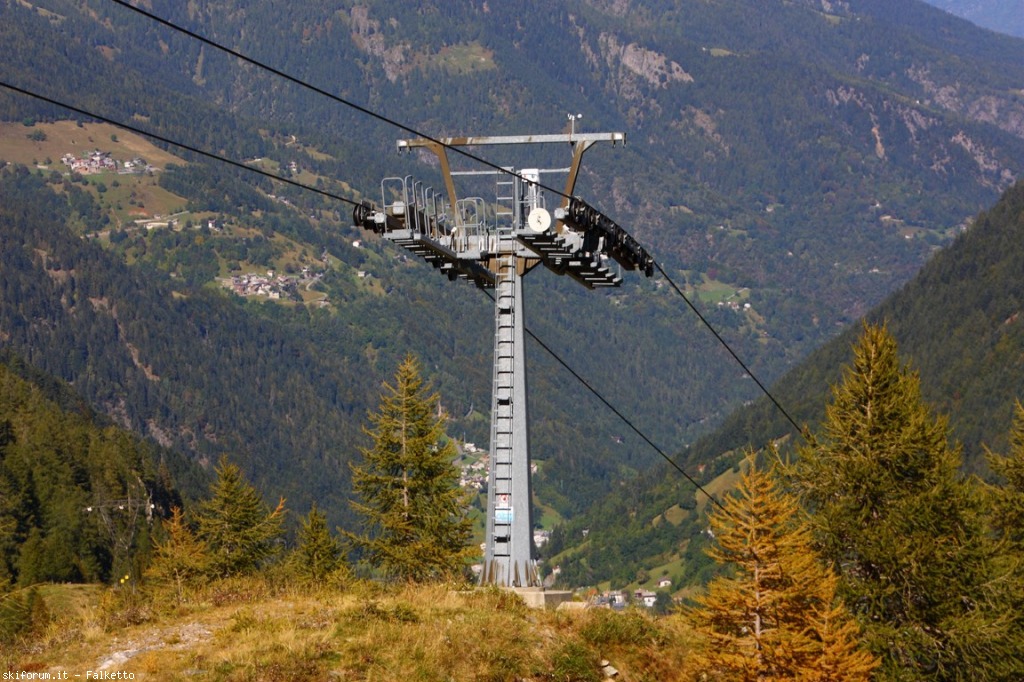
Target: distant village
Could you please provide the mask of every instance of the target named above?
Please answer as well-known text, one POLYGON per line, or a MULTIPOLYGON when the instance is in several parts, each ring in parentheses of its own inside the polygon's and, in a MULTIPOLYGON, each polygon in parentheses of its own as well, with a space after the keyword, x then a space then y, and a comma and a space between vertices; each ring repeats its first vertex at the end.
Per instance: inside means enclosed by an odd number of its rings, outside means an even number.
MULTIPOLYGON (((601 593, 590 598, 589 603, 595 607, 616 610, 622 610, 631 602, 649 608, 654 607, 657 601, 657 593, 652 591, 640 588, 631 593, 623 590, 614 590, 601 593)), ((669 578, 663 578, 657 584, 659 589, 664 590, 671 588, 672 582, 669 578)))
POLYGON ((89 175, 102 173, 139 174, 150 171, 155 171, 159 169, 149 165, 143 158, 137 158, 123 162, 113 159, 110 152, 106 152, 95 150, 82 157, 78 157, 70 153, 64 155, 60 160, 74 172, 84 175, 89 175))
POLYGON ((298 296, 298 285, 303 284, 309 285, 322 277, 324 273, 311 273, 308 267, 303 267, 300 275, 295 276, 278 274, 271 270, 267 271, 265 275, 251 273, 233 276, 228 280, 224 280, 224 285, 240 296, 262 296, 272 299, 279 299, 283 296, 298 296))
POLYGON ((475 443, 467 442, 457 446, 460 456, 456 463, 461 468, 461 473, 459 485, 464 489, 471 491, 481 492, 486 489, 488 477, 489 455, 484 451, 476 447, 475 443))

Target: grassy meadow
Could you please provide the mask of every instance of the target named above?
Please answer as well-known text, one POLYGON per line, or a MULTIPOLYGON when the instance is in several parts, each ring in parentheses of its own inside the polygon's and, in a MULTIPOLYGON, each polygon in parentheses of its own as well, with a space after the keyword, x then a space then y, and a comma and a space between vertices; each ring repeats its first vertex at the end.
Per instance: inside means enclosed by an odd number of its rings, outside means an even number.
POLYGON ((603 680, 602 660, 612 664, 623 680, 681 680, 690 638, 678 615, 657 619, 638 608, 619 613, 601 609, 537 610, 527 608, 519 598, 508 591, 439 585, 386 587, 368 582, 318 589, 262 576, 219 581, 179 594, 173 590, 132 587, 44 586, 51 621, 28 638, 0 651, 0 666, 7 670, 87 677, 87 673, 130 673, 138 680, 451 680, 603 680))

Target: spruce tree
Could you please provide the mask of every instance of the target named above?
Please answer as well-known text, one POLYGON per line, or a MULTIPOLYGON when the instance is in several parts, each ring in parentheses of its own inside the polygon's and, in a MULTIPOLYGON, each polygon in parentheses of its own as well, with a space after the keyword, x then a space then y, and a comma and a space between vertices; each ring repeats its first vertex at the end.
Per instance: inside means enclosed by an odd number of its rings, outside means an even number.
POLYGON ((293 569, 299 577, 314 584, 321 584, 333 575, 337 575, 344 566, 341 544, 329 532, 325 514, 321 513, 314 502, 307 517, 303 520, 298 537, 299 543, 290 558, 293 569))
POLYGON ((261 567, 276 551, 276 542, 281 537, 284 512, 284 499, 280 500, 276 508, 271 510, 258 493, 245 479, 238 467, 222 458, 216 470, 218 477, 211 489, 211 498, 201 503, 197 513, 198 537, 208 545, 210 553, 210 565, 213 575, 220 577, 251 572, 261 567))
POLYGON ((394 386, 385 383, 377 411, 369 416, 370 426, 364 430, 372 440, 373 446, 361 450, 363 461, 351 465, 354 491, 358 497, 351 505, 364 522, 364 533, 345 533, 369 563, 391 579, 420 582, 451 577, 461 572, 469 552, 471 524, 466 514, 466 497, 458 487, 458 471, 453 462, 455 455, 454 445, 445 439, 443 417, 439 415, 439 399, 422 380, 418 361, 410 354, 396 371, 394 386))
POLYGON ((918 376, 900 365, 896 343, 884 327, 866 325, 851 367, 847 368, 827 407, 822 437, 800 451, 794 479, 813 514, 814 536, 823 558, 837 568, 841 594, 860 622, 872 651, 881 657, 883 680, 944 680, 999 679, 1015 670, 1018 657, 1003 608, 1003 578, 981 516, 981 501, 977 486, 959 476, 960 451, 948 443, 946 419, 933 416, 921 398, 918 376))
POLYGON ((752 682, 764 680, 867 681, 878 660, 858 648, 858 628, 835 595, 836 575, 821 564, 812 548, 811 534, 794 497, 780 490, 774 473, 757 469, 752 455, 737 491, 712 513, 710 524, 717 544, 708 553, 719 563, 733 566, 735 574, 715 579, 686 615, 705 639, 705 647, 692 658, 693 672, 702 679, 752 682))

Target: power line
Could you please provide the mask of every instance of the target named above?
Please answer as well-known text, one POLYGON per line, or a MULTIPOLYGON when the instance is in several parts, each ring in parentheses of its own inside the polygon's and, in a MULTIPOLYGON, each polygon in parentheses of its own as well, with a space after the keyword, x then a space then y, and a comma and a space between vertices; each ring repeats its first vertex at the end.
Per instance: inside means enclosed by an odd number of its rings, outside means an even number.
POLYGON ((0 80, 0 86, 19 93, 77 113, 85 117, 101 121, 118 127, 200 155, 278 181, 333 199, 355 206, 361 205, 357 201, 289 179, 214 153, 202 150, 193 146, 136 127, 74 106, 38 93, 32 92, 0 80))
MULTIPOLYGON (((398 128, 410 134, 452 151, 502 173, 518 177, 521 181, 527 179, 517 173, 457 147, 446 143, 393 119, 305 81, 221 44, 202 35, 134 5, 124 0, 110 0, 113 2, 174 30, 243 61, 273 74, 286 80, 378 120, 398 128)), ((572 198, 560 190, 544 185, 539 182, 533 182, 536 186, 565 198, 572 198)))
MULTIPOLYGON (((196 40, 293 83, 378 120, 466 157, 493 169, 526 180, 516 173, 457 147, 425 134, 407 125, 339 96, 221 44, 202 35, 123 0, 110 0, 115 3, 196 40)), ((749 376, 798 433, 803 434, 803 430, 795 420, 718 332, 685 295, 659 263, 655 262, 657 269, 703 324, 749 376)), ((564 198, 572 198, 563 192, 536 182, 535 185, 564 198)))
POLYGON ((708 329, 754 382, 796 430, 799 434, 803 435, 803 430, 763 383, 759 379, 689 299, 668 274, 659 262, 655 261, 655 266, 661 274, 692 311, 708 329))

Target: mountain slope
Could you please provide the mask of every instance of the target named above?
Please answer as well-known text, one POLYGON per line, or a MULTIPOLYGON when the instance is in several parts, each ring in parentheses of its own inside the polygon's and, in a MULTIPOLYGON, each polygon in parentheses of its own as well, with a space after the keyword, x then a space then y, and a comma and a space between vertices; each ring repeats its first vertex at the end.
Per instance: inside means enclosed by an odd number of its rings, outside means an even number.
POLYGON ((171 477, 174 470, 186 484, 194 484, 196 468, 174 453, 153 446, 104 421, 65 386, 44 377, 18 359, 7 356, 0 365, 0 588, 31 586, 43 582, 105 581, 129 572, 137 575, 149 552, 154 528, 153 521, 168 514, 172 505, 182 506, 182 499, 171 477))
MULTIPOLYGON (((962 444, 966 470, 984 472, 984 446, 1005 452, 1015 402, 1024 399, 1024 187, 1021 181, 1007 191, 996 205, 978 216, 969 230, 931 260, 911 282, 867 314, 867 322, 884 323, 899 343, 900 354, 921 376, 922 395, 935 411, 949 416, 951 437, 962 444)), ((700 580, 704 561, 701 557, 704 497, 675 472, 663 468, 646 475, 560 531, 559 545, 548 551, 559 554, 565 580, 606 579, 613 575, 629 581, 639 570, 661 565, 674 556, 682 556, 681 582, 700 580), (589 529, 585 542, 578 531, 589 529)), ((763 399, 727 418, 721 428, 699 441, 680 457, 713 494, 720 494, 730 478, 715 479, 736 462, 738 449, 762 447, 773 440, 798 438, 773 404, 763 399)), ((837 383, 860 330, 854 326, 820 349, 771 388, 775 397, 798 421, 809 425, 812 432, 824 413, 830 385, 837 383)))
MULTIPOLYGON (((431 132, 489 133, 556 130, 565 125, 563 94, 571 92, 572 110, 587 110, 586 126, 624 128, 631 143, 622 153, 596 155, 587 163, 580 189, 678 267, 717 275, 727 286, 749 288, 755 303, 771 311, 768 344, 791 362, 905 280, 960 222, 984 207, 1020 172, 1024 111, 1017 92, 1024 70, 1024 48, 1019 41, 999 40, 916 2, 861 2, 825 15, 815 3, 708 6, 702 3, 577 3, 526 29, 531 3, 505 3, 496 8, 467 2, 399 8, 377 2, 356 7, 344 2, 285 16, 271 3, 258 1, 237 12, 228 1, 191 14, 175 2, 154 10, 299 76, 431 132)), ((376 195, 371 163, 388 175, 424 174, 423 168, 381 158, 400 132, 269 76, 115 6, 99 3, 93 11, 118 32, 92 25, 88 41, 105 45, 118 69, 158 67, 161 78, 249 117, 298 132, 364 145, 343 170, 367 195, 376 195)), ((170 120, 179 109, 153 102, 145 114, 170 120)))
MULTIPOLYGON (((1014 399, 1020 399, 1024 378, 1024 365, 1020 351, 1024 344, 1020 314, 1024 304, 1024 282, 1021 278, 1024 256, 1020 238, 1024 232, 1024 183, 1017 183, 990 209, 979 214, 970 229, 928 263, 913 280, 866 316, 867 321, 885 323, 900 345, 900 351, 921 374, 923 396, 941 412, 949 414, 953 436, 964 444, 967 468, 982 471, 982 446, 1004 447, 1009 429, 1014 399)), ((783 403, 802 421, 813 422, 822 414, 827 384, 834 381, 858 330, 853 328, 811 355, 807 362, 780 380, 775 390, 783 403)), ((774 409, 763 403, 729 418, 723 428, 693 448, 691 458, 698 461, 710 452, 736 447, 742 441, 754 443, 785 431, 774 409)))
MULTIPOLYGON (((341 0, 296 9, 265 0, 246 3, 220 0, 201 6, 154 1, 153 10, 328 89, 432 133, 554 132, 566 125, 565 110, 585 112, 585 128, 626 130, 628 147, 589 152, 578 191, 647 243, 759 377, 771 381, 912 276, 931 253, 1021 172, 1024 144, 1019 88, 1024 79, 1024 47, 911 1, 830 3, 570 2, 553 9, 535 2, 357 3, 341 0)), ((374 239, 358 250, 343 207, 233 171, 215 169, 182 152, 188 165, 159 178, 196 216, 221 218, 230 227, 223 233, 117 230, 110 250, 129 267, 87 249, 82 252, 136 288, 162 287, 138 314, 127 349, 110 308, 81 304, 55 281, 30 245, 19 244, 29 281, 17 294, 40 304, 18 319, 17 347, 70 382, 119 419, 205 459, 222 451, 245 451, 257 482, 280 481, 292 497, 330 495, 343 516, 347 458, 360 438, 358 425, 382 378, 407 351, 421 353, 454 419, 453 432, 485 440, 490 368, 490 303, 480 293, 448 284, 374 239), (279 270, 297 265, 304 251, 328 264, 322 288, 335 307, 321 310, 241 304, 203 289, 234 266, 279 270), (171 330, 162 339, 145 335, 146 324, 171 330), (31 328, 36 314, 58 330, 31 328)), ((393 158, 394 137, 409 135, 249 67, 109 2, 0 3, 3 78, 239 159, 259 159, 351 197, 377 197, 381 176, 414 174, 439 187, 432 165, 417 156, 393 158)), ((757 391, 665 286, 635 281, 611 295, 593 295, 545 272, 527 279, 531 327, 669 449, 696 439, 757 391)), ((542 462, 536 490, 571 515, 653 462, 653 454, 531 346, 535 458, 542 462)), ((18 122, 63 119, 68 113, 2 91, 1 117, 18 122)), ((564 149, 492 157, 508 166, 565 166, 564 149)), ((120 214, 111 194, 90 183, 80 187, 115 223, 120 214)), ((108 228, 72 218, 78 235, 108 228)), ((134 303, 122 292, 118 315, 134 303)))

